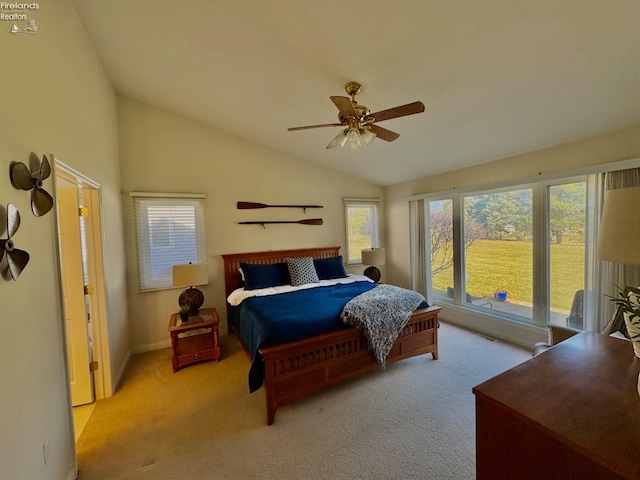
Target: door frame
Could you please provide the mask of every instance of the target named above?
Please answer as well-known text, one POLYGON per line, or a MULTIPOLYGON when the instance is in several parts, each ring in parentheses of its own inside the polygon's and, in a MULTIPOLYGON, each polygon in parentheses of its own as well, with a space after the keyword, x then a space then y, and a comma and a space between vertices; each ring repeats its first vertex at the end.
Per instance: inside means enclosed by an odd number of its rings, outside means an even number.
MULTIPOLYGON (((58 188, 58 178, 74 185, 83 191, 84 205, 88 210, 89 214, 85 223, 86 227, 88 274, 90 283, 94 286, 94 293, 91 300, 89 313, 91 318, 93 335, 92 356, 93 360, 98 362, 99 367, 93 373, 95 400, 103 399, 113 395, 113 386, 108 335, 107 290, 104 271, 103 226, 101 195, 101 185, 59 160, 55 155, 51 154, 53 175, 53 183, 54 193, 58 188)), ((60 240, 60 232, 55 221, 56 239, 59 246, 60 240)), ((59 269, 59 289, 64 283, 62 277, 62 269, 59 269)), ((60 262, 60 252, 58 252, 58 262, 60 262)), ((65 354, 65 363, 68 362, 65 354)), ((62 302, 62 291, 60 297, 62 302)))

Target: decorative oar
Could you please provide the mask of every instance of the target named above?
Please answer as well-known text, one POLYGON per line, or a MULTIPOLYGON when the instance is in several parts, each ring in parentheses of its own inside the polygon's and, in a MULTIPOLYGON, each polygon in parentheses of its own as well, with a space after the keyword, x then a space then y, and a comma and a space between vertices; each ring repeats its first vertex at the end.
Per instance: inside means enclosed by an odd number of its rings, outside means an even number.
POLYGON ((237 202, 237 209, 251 209, 274 208, 302 208, 305 213, 307 208, 323 208, 323 206, 317 205, 269 205, 261 203, 251 202, 246 202, 241 201, 237 202))
POLYGON ((306 219, 298 221, 251 221, 237 222, 240 224, 246 224, 261 225, 264 229, 266 224, 291 224, 314 225, 323 225, 323 218, 316 218, 314 219, 306 219))

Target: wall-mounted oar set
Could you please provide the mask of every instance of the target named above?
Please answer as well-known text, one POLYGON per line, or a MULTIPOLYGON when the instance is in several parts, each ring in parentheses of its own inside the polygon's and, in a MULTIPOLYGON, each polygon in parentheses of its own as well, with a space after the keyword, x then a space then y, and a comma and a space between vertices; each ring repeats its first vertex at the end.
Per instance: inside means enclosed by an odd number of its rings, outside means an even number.
MULTIPOLYGON (((305 213, 307 208, 323 208, 323 206, 317 205, 269 205, 261 203, 239 201, 237 204, 237 209, 251 209, 274 208, 302 208, 305 213)), ((323 218, 315 218, 313 219, 305 219, 297 221, 249 221, 239 222, 239 224, 246 224, 261 225, 264 229, 266 224, 290 224, 313 225, 323 225, 323 218)))

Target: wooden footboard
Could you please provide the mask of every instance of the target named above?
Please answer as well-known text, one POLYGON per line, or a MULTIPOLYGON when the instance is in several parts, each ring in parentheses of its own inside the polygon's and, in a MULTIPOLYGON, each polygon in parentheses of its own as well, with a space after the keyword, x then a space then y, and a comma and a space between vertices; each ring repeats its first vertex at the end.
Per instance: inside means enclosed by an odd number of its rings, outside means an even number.
MULTIPOLYGON (((274 422, 276 410, 285 405, 380 366, 368 349, 367 341, 361 329, 349 328, 278 346, 261 349, 260 352, 264 358, 267 417, 268 426, 274 422)), ((440 307, 430 307, 416 311, 400 334, 387 358, 388 363, 423 354, 431 353, 434 359, 438 359, 438 322, 437 318, 440 307)))

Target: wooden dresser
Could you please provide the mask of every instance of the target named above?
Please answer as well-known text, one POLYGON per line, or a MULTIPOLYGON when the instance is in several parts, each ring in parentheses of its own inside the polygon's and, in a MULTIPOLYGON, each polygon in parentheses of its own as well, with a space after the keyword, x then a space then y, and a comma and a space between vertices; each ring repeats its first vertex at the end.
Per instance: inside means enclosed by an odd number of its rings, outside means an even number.
POLYGON ((634 356, 631 345, 626 341, 590 332, 582 332, 516 367, 473 388, 476 399, 477 480, 602 479, 640 479, 640 399, 637 388, 640 360, 634 356))

